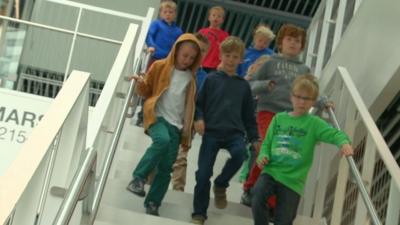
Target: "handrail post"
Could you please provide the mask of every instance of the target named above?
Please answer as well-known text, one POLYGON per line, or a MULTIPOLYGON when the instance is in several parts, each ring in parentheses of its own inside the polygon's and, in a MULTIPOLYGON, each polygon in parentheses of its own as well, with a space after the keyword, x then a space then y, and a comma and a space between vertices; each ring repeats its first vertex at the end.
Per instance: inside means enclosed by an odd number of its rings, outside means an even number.
MULTIPOLYGON (((381 223, 378 216, 375 208, 363 182, 360 174, 354 160, 352 156, 346 156, 346 159, 349 165, 359 190, 360 190, 362 198, 364 202, 374 224, 375 225, 381 225, 381 223)), ((329 107, 328 110, 329 115, 331 120, 335 127, 339 130, 341 130, 341 129, 334 113, 331 107, 329 107)))

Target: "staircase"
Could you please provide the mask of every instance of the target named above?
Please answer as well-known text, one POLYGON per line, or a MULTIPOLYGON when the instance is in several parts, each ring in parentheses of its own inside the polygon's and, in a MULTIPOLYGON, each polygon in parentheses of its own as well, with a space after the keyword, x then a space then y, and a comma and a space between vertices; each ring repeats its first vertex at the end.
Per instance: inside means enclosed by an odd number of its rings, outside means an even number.
MULTIPOLYGON (((190 224, 192 209, 193 191, 195 183, 195 179, 194 175, 197 168, 197 157, 201 139, 198 135, 194 140, 192 148, 188 157, 188 166, 186 192, 178 192, 171 189, 168 191, 159 210, 160 217, 146 215, 143 205, 143 199, 127 191, 126 187, 131 178, 132 171, 151 142, 150 138, 145 135, 141 127, 133 126, 131 121, 127 120, 125 124, 105 189, 95 223, 97 225, 106 225, 117 224, 122 225, 135 224, 134 220, 139 224, 149 225, 162 224, 171 224, 177 225, 190 224)), ((211 190, 211 197, 206 224, 211 225, 223 224, 240 225, 249 225, 253 224, 251 209, 239 203, 241 192, 241 184, 237 181, 238 177, 234 177, 228 189, 228 199, 229 203, 227 208, 223 210, 216 208, 213 203, 213 194, 211 190)), ((223 149, 218 156, 214 170, 214 174, 218 175, 228 155, 223 149)), ((294 225, 317 225, 321 223, 306 217, 298 216, 294 225)), ((147 184, 145 189, 148 190, 147 184)))

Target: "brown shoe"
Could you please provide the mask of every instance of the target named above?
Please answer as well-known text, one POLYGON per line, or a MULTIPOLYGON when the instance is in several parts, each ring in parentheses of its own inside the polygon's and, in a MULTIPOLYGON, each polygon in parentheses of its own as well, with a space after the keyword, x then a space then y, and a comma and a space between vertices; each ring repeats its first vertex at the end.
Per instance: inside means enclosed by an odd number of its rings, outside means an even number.
POLYGON ((221 209, 223 209, 227 207, 226 190, 226 188, 222 187, 213 186, 214 196, 214 201, 216 208, 221 209))

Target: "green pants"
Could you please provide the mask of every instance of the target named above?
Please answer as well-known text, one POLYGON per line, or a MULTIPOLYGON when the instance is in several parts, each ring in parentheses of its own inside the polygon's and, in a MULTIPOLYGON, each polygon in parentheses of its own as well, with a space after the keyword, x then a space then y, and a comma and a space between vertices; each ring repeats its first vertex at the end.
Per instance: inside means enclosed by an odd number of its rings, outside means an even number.
POLYGON ((159 207, 167 191, 171 177, 172 167, 177 157, 178 149, 180 142, 180 130, 176 127, 170 124, 162 117, 158 117, 156 123, 155 123, 149 127, 148 132, 152 140, 152 145, 148 148, 133 172, 133 178, 137 177, 145 180, 151 171, 156 169, 156 173, 152 184, 145 200, 144 205, 147 206, 149 202, 153 202, 159 207))

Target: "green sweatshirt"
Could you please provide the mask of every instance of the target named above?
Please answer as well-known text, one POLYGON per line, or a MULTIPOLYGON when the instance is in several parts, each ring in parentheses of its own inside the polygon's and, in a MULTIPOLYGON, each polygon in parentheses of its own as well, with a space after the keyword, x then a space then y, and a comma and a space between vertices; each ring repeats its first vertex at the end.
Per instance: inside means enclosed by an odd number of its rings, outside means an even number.
POLYGON ((262 144, 258 160, 261 160, 264 156, 269 160, 262 173, 267 173, 279 182, 285 185, 296 192, 302 195, 308 172, 312 164, 314 153, 314 148, 317 142, 324 142, 334 144, 340 148, 343 144, 350 143, 348 136, 343 132, 336 129, 320 118, 313 115, 307 114, 297 117, 293 117, 286 112, 282 112, 275 115, 270 125, 265 139, 262 144))

